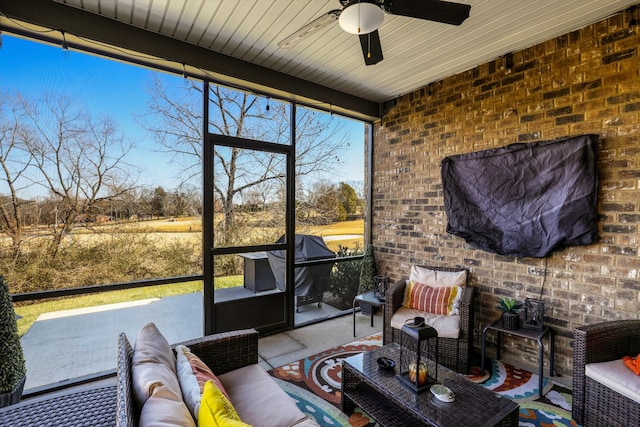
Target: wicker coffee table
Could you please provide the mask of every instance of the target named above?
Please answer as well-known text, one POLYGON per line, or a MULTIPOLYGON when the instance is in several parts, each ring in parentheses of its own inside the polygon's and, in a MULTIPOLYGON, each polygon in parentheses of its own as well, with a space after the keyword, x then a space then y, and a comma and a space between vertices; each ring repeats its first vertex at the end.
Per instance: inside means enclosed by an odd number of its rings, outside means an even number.
MULTIPOLYGON (((401 382, 396 376, 397 371, 382 370, 377 363, 378 357, 388 357, 399 363, 399 344, 393 343, 370 352, 353 356, 344 360, 342 372, 342 410, 348 413, 357 405, 374 418, 383 426, 412 426, 416 425, 441 426, 517 426, 519 417, 519 405, 513 401, 470 381, 463 376, 441 365, 437 365, 438 382, 450 388, 456 396, 455 401, 448 403, 437 401, 429 389, 417 394, 401 382)), ((429 373, 433 372, 435 368, 433 362, 429 361, 429 373)))

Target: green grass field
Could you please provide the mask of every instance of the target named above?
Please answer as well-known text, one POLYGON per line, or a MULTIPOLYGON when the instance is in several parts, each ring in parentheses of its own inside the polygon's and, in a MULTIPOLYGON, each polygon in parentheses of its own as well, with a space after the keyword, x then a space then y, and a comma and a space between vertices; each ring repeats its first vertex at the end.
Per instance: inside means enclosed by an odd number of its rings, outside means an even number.
MULTIPOLYGON (((197 292, 202 291, 202 283, 198 281, 168 285, 154 286, 118 291, 113 291, 34 303, 15 306, 15 311, 22 318, 18 320, 18 328, 21 336, 26 332, 41 314, 51 312, 111 304, 197 292)), ((342 236, 346 238, 328 241, 327 245, 332 251, 337 251, 339 245, 353 248, 357 244, 361 249, 363 245, 363 237, 352 237, 363 234, 364 226, 364 220, 340 222, 324 226, 305 227, 305 233, 323 236, 342 236)), ((161 220, 151 221, 145 225, 153 232, 193 232, 200 221, 192 218, 172 221, 161 220)), ((216 288, 223 288, 243 286, 243 275, 215 278, 216 288)))

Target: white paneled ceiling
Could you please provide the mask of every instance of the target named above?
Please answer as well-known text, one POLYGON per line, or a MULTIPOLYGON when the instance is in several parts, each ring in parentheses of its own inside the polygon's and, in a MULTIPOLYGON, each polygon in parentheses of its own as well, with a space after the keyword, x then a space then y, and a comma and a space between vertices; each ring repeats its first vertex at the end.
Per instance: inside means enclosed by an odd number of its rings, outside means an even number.
POLYGON ((278 48, 278 43, 304 25, 332 10, 343 8, 339 0, 55 0, 61 3, 176 39, 371 101, 380 102, 389 100, 443 78, 468 69, 511 52, 522 49, 590 24, 636 4, 639 0, 458 0, 471 6, 470 16, 462 25, 457 26, 388 14, 379 30, 384 60, 375 65, 365 66, 357 36, 344 32, 336 21, 301 40, 289 49, 278 48))

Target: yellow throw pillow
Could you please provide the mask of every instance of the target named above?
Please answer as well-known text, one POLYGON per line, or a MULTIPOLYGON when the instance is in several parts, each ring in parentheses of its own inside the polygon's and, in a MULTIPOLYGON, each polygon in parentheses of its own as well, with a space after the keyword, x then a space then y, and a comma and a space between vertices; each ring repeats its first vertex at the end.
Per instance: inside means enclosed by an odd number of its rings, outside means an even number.
POLYGON ((225 396, 214 384, 210 379, 205 384, 198 415, 198 427, 252 427, 241 421, 236 411, 229 400, 225 396))

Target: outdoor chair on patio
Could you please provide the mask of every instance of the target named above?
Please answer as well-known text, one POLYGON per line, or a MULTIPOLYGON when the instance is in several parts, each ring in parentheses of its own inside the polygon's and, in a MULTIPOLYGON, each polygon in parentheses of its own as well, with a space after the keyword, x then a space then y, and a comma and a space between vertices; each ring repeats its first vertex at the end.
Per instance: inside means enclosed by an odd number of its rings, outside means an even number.
MULTIPOLYGON (((416 316, 424 317, 427 324, 435 328, 438 332, 438 362, 459 373, 468 373, 470 366, 470 362, 473 343, 474 301, 473 297, 474 287, 468 284, 468 271, 463 268, 435 267, 427 266, 412 266, 409 279, 402 279, 398 281, 386 292, 385 309, 385 320, 383 336, 384 345, 393 342, 401 343, 401 328, 406 321, 416 316), (426 307, 409 302, 406 295, 408 287, 410 292, 422 292, 427 294, 435 292, 448 292, 449 299, 454 301, 455 307, 449 307, 449 312, 444 312, 438 309, 446 307, 426 307), (421 290, 417 285, 422 285, 421 290)), ((434 340, 428 340, 425 344, 431 346, 435 346, 434 340)), ((436 350, 430 347, 427 353, 432 354, 436 350)))
POLYGON ((634 374, 622 361, 623 356, 631 356, 635 358, 640 352, 640 320, 619 320, 584 326, 574 329, 573 396, 572 417, 577 423, 586 427, 593 426, 627 426, 636 425, 640 419, 640 376, 634 374))

